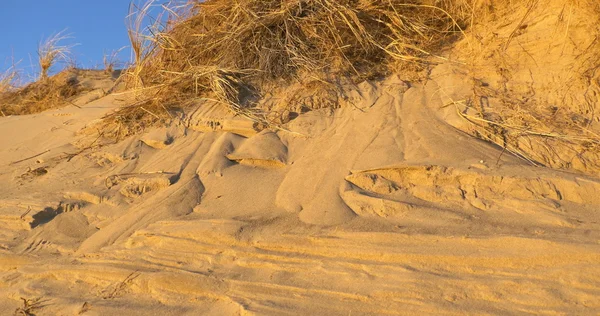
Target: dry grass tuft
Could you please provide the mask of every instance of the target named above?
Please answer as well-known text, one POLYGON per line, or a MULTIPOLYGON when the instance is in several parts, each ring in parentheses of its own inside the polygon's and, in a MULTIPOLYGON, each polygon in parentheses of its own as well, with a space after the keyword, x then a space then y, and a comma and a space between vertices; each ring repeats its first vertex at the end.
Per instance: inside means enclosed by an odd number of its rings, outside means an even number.
POLYGON ((118 58, 119 53, 126 47, 119 48, 121 49, 111 51, 110 53, 104 53, 103 59, 103 63, 105 72, 109 75, 112 75, 117 67, 119 67, 121 64, 118 58))
POLYGON ((127 84, 137 94, 137 103, 110 117, 120 125, 135 123, 132 133, 147 124, 170 118, 173 112, 199 98, 215 100, 226 105, 234 112, 262 121, 265 115, 252 109, 255 101, 260 98, 267 87, 283 82, 309 80, 331 81, 340 77, 356 80, 383 75, 402 67, 424 68, 449 41, 458 37, 462 31, 462 25, 451 16, 455 13, 463 17, 464 6, 448 0, 432 2, 423 0, 236 0, 209 0, 205 1, 192 1, 185 7, 163 6, 168 22, 161 24, 165 15, 152 21, 150 31, 141 28, 153 4, 153 0, 140 7, 132 6, 128 17, 130 37, 136 64, 128 71, 127 84))
POLYGON ((86 90, 80 85, 77 76, 79 71, 72 67, 62 71, 53 76, 49 76, 50 69, 59 61, 66 61, 70 50, 72 46, 61 45, 62 41, 69 38, 63 31, 55 34, 39 44, 38 49, 38 60, 40 68, 40 76, 38 81, 22 86, 18 86, 16 82, 18 78, 18 71, 15 64, 4 73, 0 75, 0 114, 4 116, 11 115, 17 115, 37 113, 48 109, 55 108, 68 104, 71 98, 86 90))
POLYGON ((77 69, 68 69, 48 78, 32 83, 20 88, 13 89, 0 93, 0 111, 4 116, 11 115, 20 115, 38 113, 48 109, 56 108, 67 105, 72 98, 87 90, 79 82, 77 69))
POLYGON ((61 45, 61 41, 71 38, 63 33, 66 31, 61 31, 51 36, 45 40, 39 43, 37 52, 38 54, 38 61, 40 68, 40 80, 45 80, 48 78, 51 67, 61 60, 66 61, 73 45, 61 45))
POLYGON ((128 36, 130 41, 133 58, 133 66, 126 72, 128 85, 131 89, 138 90, 143 87, 143 83, 140 77, 140 73, 144 70, 144 67, 155 48, 151 35, 147 34, 144 24, 145 18, 149 15, 149 11, 152 7, 155 1, 151 0, 140 6, 136 5, 132 2, 129 8, 129 13, 126 18, 128 31, 128 36))
POLYGON ((6 93, 15 89, 17 84, 15 83, 18 79, 19 75, 18 69, 14 65, 9 68, 0 74, 0 95, 4 93, 6 93))

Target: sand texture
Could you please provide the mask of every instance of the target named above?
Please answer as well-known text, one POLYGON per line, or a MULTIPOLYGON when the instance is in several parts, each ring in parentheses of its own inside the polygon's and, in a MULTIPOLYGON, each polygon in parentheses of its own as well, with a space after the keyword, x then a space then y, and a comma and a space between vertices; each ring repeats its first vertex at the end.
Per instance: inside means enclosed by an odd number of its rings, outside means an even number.
POLYGON ((152 130, 121 142, 89 147, 94 138, 80 131, 116 107, 114 97, 101 98, 80 108, 71 107, 27 116, 3 118, 0 127, 0 294, 0 309, 10 311, 22 305, 21 298, 42 300, 38 315, 107 315, 112 313, 182 315, 248 315, 327 314, 331 315, 416 314, 589 313, 600 310, 599 180, 591 176, 536 167, 488 143, 476 139, 446 123, 436 81, 410 86, 393 76, 385 80, 359 85, 353 107, 308 112, 291 121, 284 130, 248 134, 240 131, 239 125, 214 131, 200 131, 182 126, 152 130))
MULTIPOLYGON (((259 100, 255 109, 277 114, 269 128, 238 108, 237 113, 213 98, 194 98, 163 127, 146 127, 117 140, 105 134, 106 114, 116 123, 129 92, 110 91, 114 81, 89 79, 89 88, 72 104, 35 114, 0 117, 0 315, 68 315, 600 315, 600 116, 597 108, 600 92, 598 24, 596 2, 553 1, 517 8, 500 2, 473 22, 466 33, 426 66, 424 80, 407 80, 402 71, 352 83, 340 79, 336 91, 318 83, 311 87, 298 82, 276 86, 259 100)), ((164 93, 151 110, 162 111, 163 102, 187 96, 164 93)))

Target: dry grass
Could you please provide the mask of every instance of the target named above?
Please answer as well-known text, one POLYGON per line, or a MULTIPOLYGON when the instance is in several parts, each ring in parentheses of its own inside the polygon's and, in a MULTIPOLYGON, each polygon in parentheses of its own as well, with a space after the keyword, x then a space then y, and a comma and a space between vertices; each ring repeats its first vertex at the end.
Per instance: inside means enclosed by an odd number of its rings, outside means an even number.
POLYGON ((0 73, 0 95, 4 93, 6 93, 15 89, 17 85, 16 82, 18 80, 19 74, 18 70, 15 66, 11 66, 11 67, 4 71, 5 72, 0 73))
POLYGON ((165 6, 164 11, 169 17, 166 24, 160 24, 161 18, 153 20, 149 31, 143 28, 143 22, 153 4, 153 0, 140 7, 132 6, 128 17, 130 38, 135 61, 126 78, 129 88, 136 92, 138 100, 135 104, 110 117, 119 127, 137 125, 130 130, 134 132, 153 122, 170 119, 173 112, 200 98, 214 100, 228 106, 234 112, 262 121, 265 115, 252 107, 268 86, 291 80, 332 81, 342 77, 357 80, 383 75, 409 65, 414 68, 421 68, 435 60, 435 53, 461 34, 461 24, 451 16, 455 13, 462 19, 465 8, 462 2, 445 0, 436 2, 415 0, 341 0, 209 0, 204 2, 194 1, 184 7, 165 6))
POLYGON ((504 92, 476 86, 472 98, 459 104, 460 115, 472 123, 476 136, 496 144, 510 152, 524 158, 534 165, 539 165, 562 169, 597 170, 600 150, 600 135, 591 128, 592 121, 583 115, 572 112, 563 107, 561 112, 557 106, 545 111, 535 101, 522 99, 517 95, 512 95, 504 92), (489 105, 490 99, 494 101, 493 107, 489 105), (474 111, 464 111, 470 109, 474 111))
POLYGON ((140 77, 140 73, 144 70, 145 65, 155 48, 152 42, 151 36, 147 34, 145 27, 144 21, 147 16, 149 11, 155 2, 152 0, 141 6, 137 6, 132 2, 129 8, 129 13, 126 18, 128 31, 128 36, 130 41, 132 54, 133 54, 133 65, 126 73, 129 86, 133 89, 138 90, 144 86, 140 77))
POLYGON ((506 112, 501 114, 488 111, 478 111, 472 99, 456 101, 452 103, 456 108, 457 114, 471 124, 471 133, 478 138, 492 143, 535 166, 547 166, 562 169, 573 169, 573 160, 577 158, 584 167, 577 167, 580 171, 597 164, 600 147, 600 136, 592 131, 581 126, 573 126, 565 128, 551 119, 536 117, 536 112, 511 112, 505 108, 500 108, 506 112), (565 159, 565 151, 570 160, 565 159))
POLYGON ((39 80, 21 87, 15 84, 18 77, 18 71, 15 64, 4 73, 0 75, 0 114, 4 116, 11 115, 18 115, 36 113, 49 109, 66 105, 72 97, 73 97, 86 90, 79 83, 77 77, 77 70, 73 68, 66 69, 53 76, 49 76, 49 72, 54 65, 60 61, 66 61, 72 45, 61 45, 61 42, 69 38, 63 31, 56 34, 41 42, 38 46, 38 60, 40 68, 40 73, 39 80))
POLYGON ((0 94, 0 111, 4 116, 9 115, 21 115, 41 112, 48 109, 61 107, 67 105, 72 98, 87 90, 80 85, 77 75, 78 71, 74 69, 67 69, 59 73, 44 80, 40 80, 17 89, 13 89, 0 94))
POLYGON ((44 80, 48 78, 50 69, 58 62, 62 60, 64 61, 68 60, 68 56, 73 45, 60 45, 63 41, 70 38, 69 36, 64 34, 65 31, 61 31, 51 36, 45 40, 39 43, 37 51, 38 55, 38 61, 40 69, 40 80, 44 80))
POLYGON ((120 66, 121 64, 118 56, 123 49, 125 49, 125 47, 119 48, 121 49, 110 51, 109 53, 105 52, 103 56, 103 63, 105 72, 109 75, 112 75, 116 68, 120 66))

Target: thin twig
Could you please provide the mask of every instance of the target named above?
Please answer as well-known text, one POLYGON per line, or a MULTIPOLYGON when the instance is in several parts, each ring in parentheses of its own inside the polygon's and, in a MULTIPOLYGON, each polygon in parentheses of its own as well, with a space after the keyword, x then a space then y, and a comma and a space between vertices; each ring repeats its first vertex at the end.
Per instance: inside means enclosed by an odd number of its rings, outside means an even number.
POLYGON ((46 153, 50 152, 50 149, 47 150, 43 152, 30 157, 26 158, 16 161, 10 163, 9 166, 23 162, 40 156, 46 153))
POLYGON ((504 43, 503 51, 506 51, 510 43, 517 33, 522 27, 524 25, 525 21, 529 16, 539 1, 540 0, 531 0, 531 1, 526 13, 522 18, 519 23, 516 27, 511 33, 505 44, 504 43))
POLYGON ((146 109, 142 106, 139 108, 151 115, 158 119, 160 119, 160 117, 152 112, 146 109))
POLYGON ((26 215, 30 213, 32 209, 31 208, 29 205, 27 211, 20 216, 20 219, 23 220, 26 215))
POLYGON ((82 107, 76 104, 71 101, 68 101, 70 104, 80 109, 82 109, 82 107))
POLYGON ((136 270, 128 275, 127 277, 116 286, 115 287, 112 292, 104 297, 104 299, 111 299, 117 297, 122 290, 124 290, 128 283, 129 283, 141 275, 138 271, 139 270, 136 270))

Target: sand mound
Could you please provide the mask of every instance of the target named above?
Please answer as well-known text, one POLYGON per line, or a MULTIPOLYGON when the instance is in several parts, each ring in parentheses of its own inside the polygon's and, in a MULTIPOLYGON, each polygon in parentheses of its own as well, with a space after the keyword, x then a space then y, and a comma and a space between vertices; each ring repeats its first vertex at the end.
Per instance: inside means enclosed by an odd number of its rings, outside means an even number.
POLYGON ((250 138, 232 153, 226 156, 228 159, 236 161, 243 164, 262 166, 277 166, 282 167, 286 165, 287 157, 287 148, 276 134, 270 131, 264 131, 250 138))

